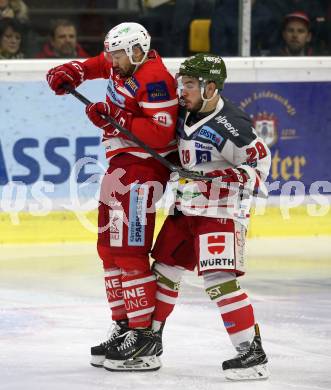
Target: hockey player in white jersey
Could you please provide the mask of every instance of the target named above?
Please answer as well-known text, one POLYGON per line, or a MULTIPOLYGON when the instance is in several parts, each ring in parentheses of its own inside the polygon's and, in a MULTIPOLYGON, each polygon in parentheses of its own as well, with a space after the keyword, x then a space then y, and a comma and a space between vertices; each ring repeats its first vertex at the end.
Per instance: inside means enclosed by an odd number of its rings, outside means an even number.
POLYGON ((226 69, 223 59, 214 55, 198 54, 183 61, 177 76, 180 99, 182 105, 177 133, 181 163, 183 167, 191 171, 211 177, 210 181, 179 180, 175 182, 176 202, 174 215, 168 216, 157 239, 152 254, 155 260, 154 271, 157 277, 157 299, 153 325, 154 330, 159 336, 159 352, 162 346, 161 334, 164 323, 174 307, 178 293, 181 276, 185 269, 192 270, 197 266, 199 274, 204 278, 205 289, 211 300, 216 303, 225 327, 237 352, 235 357, 222 363, 222 367, 226 377, 231 380, 263 379, 268 378, 267 357, 262 347, 260 333, 248 295, 241 288, 237 278, 245 274, 245 262, 244 249, 250 209, 253 194, 265 188, 263 183, 269 172, 271 161, 270 151, 262 140, 257 135, 248 116, 220 94, 226 78, 226 69))

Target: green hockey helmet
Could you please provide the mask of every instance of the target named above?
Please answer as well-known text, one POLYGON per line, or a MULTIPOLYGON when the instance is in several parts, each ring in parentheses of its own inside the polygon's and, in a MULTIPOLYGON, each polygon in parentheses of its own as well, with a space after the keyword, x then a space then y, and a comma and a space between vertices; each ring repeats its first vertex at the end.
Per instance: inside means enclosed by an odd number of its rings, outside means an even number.
POLYGON ((180 65, 179 72, 179 76, 188 76, 196 78, 203 82, 204 84, 209 81, 215 82, 217 88, 220 92, 223 88, 227 75, 225 63, 221 57, 213 54, 203 53, 199 53, 195 55, 188 58, 180 65))

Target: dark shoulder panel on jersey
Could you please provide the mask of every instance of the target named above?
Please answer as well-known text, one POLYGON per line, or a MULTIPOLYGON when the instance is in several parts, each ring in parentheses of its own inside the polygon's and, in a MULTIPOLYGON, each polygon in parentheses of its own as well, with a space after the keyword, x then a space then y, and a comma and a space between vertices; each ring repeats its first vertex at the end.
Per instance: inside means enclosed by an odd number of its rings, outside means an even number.
POLYGON ((177 134, 180 138, 185 139, 189 139, 189 137, 187 137, 184 131, 184 125, 186 113, 186 109, 185 108, 181 103, 179 100, 179 108, 177 120, 176 129, 177 134))
POLYGON ((222 97, 224 104, 222 110, 218 113, 209 121, 208 120, 208 125, 218 132, 226 141, 228 139, 232 142, 238 147, 242 147, 250 144, 257 137, 253 130, 253 125, 251 120, 247 114, 237 107, 227 99, 222 97))

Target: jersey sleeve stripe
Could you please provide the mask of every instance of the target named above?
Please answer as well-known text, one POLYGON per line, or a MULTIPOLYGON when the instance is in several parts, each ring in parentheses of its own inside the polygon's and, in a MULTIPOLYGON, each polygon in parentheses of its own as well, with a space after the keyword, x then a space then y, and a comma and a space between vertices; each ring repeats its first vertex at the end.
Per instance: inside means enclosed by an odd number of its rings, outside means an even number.
POLYGON ((163 102, 154 103, 148 102, 139 102, 139 106, 141 107, 148 108, 161 108, 174 106, 178 104, 178 100, 177 98, 175 99, 163 102))

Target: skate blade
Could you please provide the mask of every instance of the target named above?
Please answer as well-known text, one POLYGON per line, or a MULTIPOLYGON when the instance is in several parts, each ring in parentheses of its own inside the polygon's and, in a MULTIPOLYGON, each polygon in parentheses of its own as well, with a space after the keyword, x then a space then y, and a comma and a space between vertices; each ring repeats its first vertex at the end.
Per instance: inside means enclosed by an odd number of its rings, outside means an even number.
POLYGON ((256 366, 243 369, 229 369, 224 371, 225 377, 227 379, 233 381, 259 380, 263 380, 268 379, 269 375, 269 372, 265 364, 261 364, 256 366))
POLYGON ((94 367, 102 368, 105 360, 105 355, 99 355, 101 356, 96 355, 92 355, 91 357, 90 364, 94 367))
POLYGON ((103 366, 106 370, 113 371, 153 371, 157 370, 161 367, 161 363, 159 357, 155 356, 148 356, 131 359, 125 360, 123 361, 119 360, 115 360, 105 359, 103 366))

